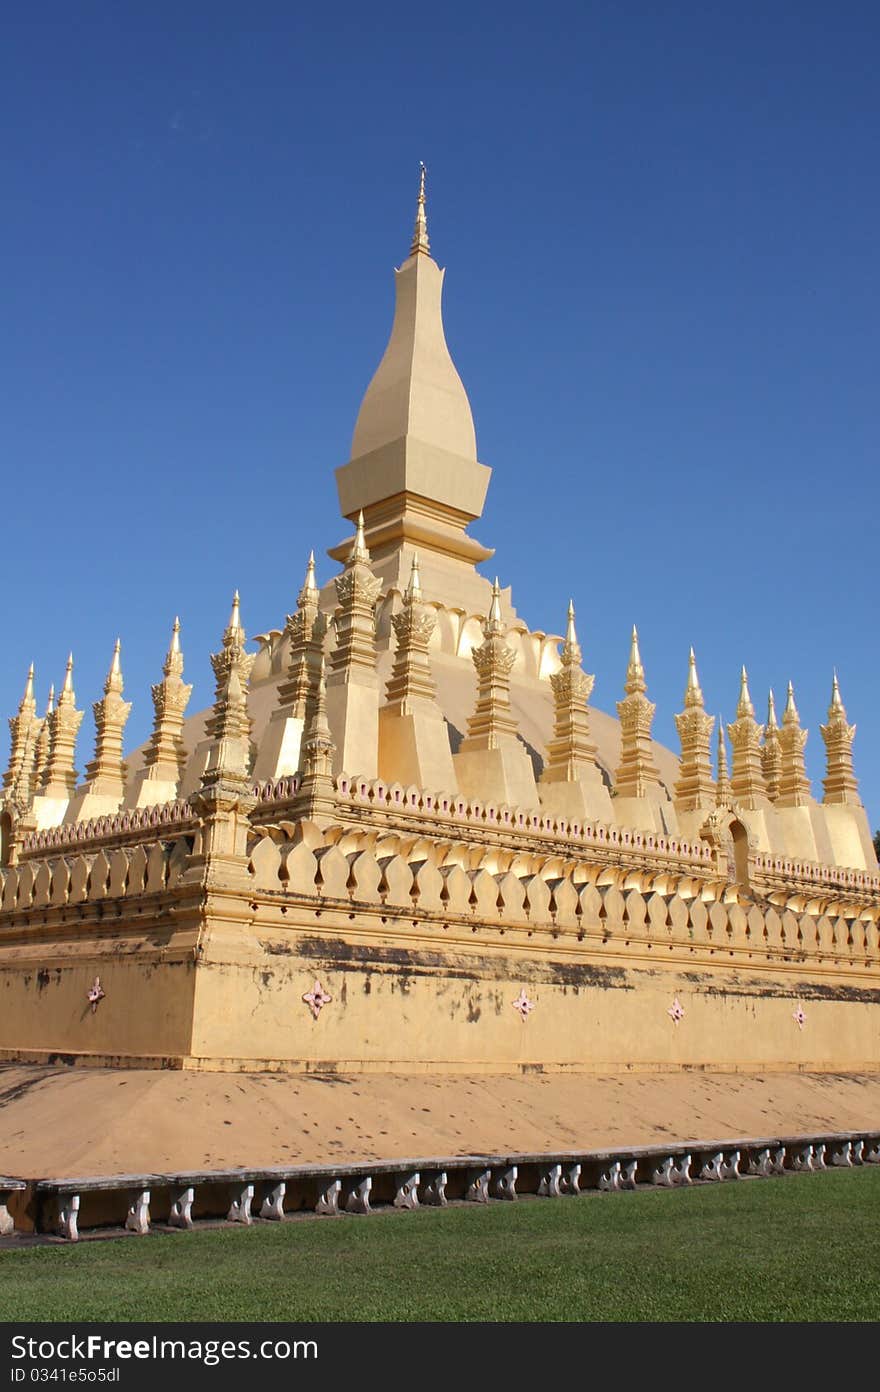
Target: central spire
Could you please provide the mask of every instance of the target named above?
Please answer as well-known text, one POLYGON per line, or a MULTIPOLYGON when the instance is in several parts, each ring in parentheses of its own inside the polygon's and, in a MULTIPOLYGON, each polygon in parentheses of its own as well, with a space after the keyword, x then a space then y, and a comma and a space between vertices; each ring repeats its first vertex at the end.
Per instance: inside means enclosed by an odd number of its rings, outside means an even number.
MULTIPOLYGON (((474 565, 493 554, 464 532, 467 525, 481 515, 491 471, 477 461, 476 440, 470 404, 445 340, 441 303, 444 273, 431 256, 425 209, 425 169, 422 164, 411 253, 396 272, 396 304, 390 339, 361 404, 353 435, 350 462, 336 471, 342 514, 354 521, 363 510, 368 548, 376 562, 407 544, 423 553, 436 552, 474 565)), ((344 562, 351 545, 343 543, 329 554, 344 562)))
POLYGON ((410 256, 422 253, 430 256, 430 245, 427 227, 425 189, 426 167, 422 161, 420 167, 420 182, 414 231, 410 251, 410 256))

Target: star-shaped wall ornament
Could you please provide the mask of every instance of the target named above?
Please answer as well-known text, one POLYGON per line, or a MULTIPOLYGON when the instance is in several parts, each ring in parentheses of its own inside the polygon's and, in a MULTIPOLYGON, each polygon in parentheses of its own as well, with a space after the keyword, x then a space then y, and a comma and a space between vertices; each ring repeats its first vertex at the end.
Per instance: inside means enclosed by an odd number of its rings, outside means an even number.
POLYGON ((524 988, 522 988, 519 997, 511 1004, 520 1014, 522 1020, 525 1021, 535 1007, 535 1003, 528 999, 524 988))
POLYGON ((101 984, 100 977, 97 975, 87 994, 87 997, 91 1007, 91 1011, 94 1015, 96 1011, 100 1000, 105 997, 105 992, 101 984))
POLYGON ((305 1003, 309 1006, 315 1020, 317 1020, 321 1010, 324 1006, 332 1002, 332 998, 329 994, 325 992, 320 982, 315 980, 314 985, 311 991, 304 994, 302 998, 305 1003))
POLYGON ((683 1019, 685 1012, 677 996, 673 1000, 672 1006, 666 1011, 675 1025, 683 1019))
POLYGON ((800 1029, 803 1029, 806 1021, 806 1016, 804 1011, 800 1004, 799 1004, 794 1012, 792 1017, 800 1029))

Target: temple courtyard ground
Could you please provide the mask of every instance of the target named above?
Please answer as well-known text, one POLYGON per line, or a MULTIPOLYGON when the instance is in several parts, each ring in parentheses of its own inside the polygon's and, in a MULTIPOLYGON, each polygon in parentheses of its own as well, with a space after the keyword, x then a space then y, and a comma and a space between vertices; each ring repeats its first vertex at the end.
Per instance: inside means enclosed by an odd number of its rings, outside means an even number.
POLYGON ((406 1213, 386 1209, 369 1217, 297 1218, 247 1229, 217 1228, 189 1233, 155 1232, 148 1236, 0 1250, 0 1320, 267 1321, 875 1321, 880 1287, 880 1169, 860 1169, 615 1194, 587 1193, 575 1198, 457 1206, 406 1213))
POLYGON ((880 1130, 880 1075, 657 1073, 602 1076, 534 1073, 520 1076, 238 1074, 10 1065, 0 1066, 0 1174, 36 1178, 362 1160, 512 1151, 533 1152, 685 1140, 707 1140, 857 1129, 880 1130))

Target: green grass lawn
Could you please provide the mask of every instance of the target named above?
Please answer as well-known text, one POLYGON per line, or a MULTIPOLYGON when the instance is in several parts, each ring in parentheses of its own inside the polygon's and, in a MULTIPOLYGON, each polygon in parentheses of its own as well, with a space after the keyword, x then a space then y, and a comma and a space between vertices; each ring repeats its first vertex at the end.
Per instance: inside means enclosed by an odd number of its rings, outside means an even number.
POLYGON ((615 1195, 588 1193, 576 1199, 535 1200, 403 1213, 387 1210, 365 1218, 314 1219, 185 1233, 0 1251, 0 1320, 528 1320, 699 1321, 876 1320, 880 1301, 880 1167, 615 1195))

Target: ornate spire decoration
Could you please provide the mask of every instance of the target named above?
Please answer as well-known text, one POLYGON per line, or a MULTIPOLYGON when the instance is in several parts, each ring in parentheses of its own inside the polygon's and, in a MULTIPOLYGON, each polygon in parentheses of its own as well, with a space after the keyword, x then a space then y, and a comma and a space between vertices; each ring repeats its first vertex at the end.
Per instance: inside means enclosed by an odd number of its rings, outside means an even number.
POLYGON ((247 688, 255 656, 245 651, 246 634, 241 622, 239 593, 235 591, 229 624, 224 632, 221 649, 210 657, 216 681, 216 690, 213 712, 206 725, 206 735, 212 741, 202 782, 203 789, 224 782, 245 783, 248 779, 250 759, 250 722, 247 709, 247 688))
POLYGON ((411 257, 418 254, 430 255, 430 246, 427 229, 425 187, 426 173, 426 165, 420 161, 420 180, 415 223, 410 252, 411 257))
POLYGON ((434 705, 436 690, 430 667, 429 642, 436 624, 436 616, 422 601, 418 554, 413 556, 410 580, 404 596, 402 610, 393 616, 391 621, 397 638, 397 645, 391 675, 386 687, 387 709, 398 715, 410 715, 426 702, 434 705))
POLYGON ((824 794, 823 801, 827 804, 843 804, 860 805, 857 780, 853 770, 852 745, 857 726, 848 724, 846 711, 841 696, 836 670, 833 677, 832 695, 828 711, 827 724, 820 726, 820 732, 826 747, 826 776, 823 782, 824 794))
POLYGON ((16 716, 9 718, 11 741, 9 764, 3 779, 3 791, 8 792, 16 802, 26 806, 32 792, 32 778, 36 746, 42 723, 36 714, 36 704, 34 696, 34 666, 31 662, 23 694, 16 716))
POLYGON ((330 656, 330 670, 327 679, 327 712, 337 751, 337 769, 373 778, 378 774, 378 718, 379 700, 376 658, 375 606, 381 589, 381 580, 373 574, 364 535, 363 512, 359 514, 355 539, 342 574, 334 579, 338 603, 334 616, 335 645, 330 656))
MULTIPOLYGON (((314 551, 310 551, 303 585, 298 594, 296 612, 286 618, 286 632, 290 641, 289 657, 286 681, 278 688, 279 706, 289 711, 290 716, 306 718, 310 690, 314 690, 318 668, 322 661, 322 644, 326 626, 319 612, 319 591, 316 584, 314 551)), ((359 527, 354 550, 363 542, 362 526, 359 527)))
POLYGON ((694 651, 691 646, 683 712, 674 716, 681 745, 681 756, 679 777, 675 786, 675 807, 682 812, 712 806, 715 791, 711 764, 710 745, 714 719, 705 712, 703 695, 699 682, 694 651))
POLYGON ((506 628, 501 614, 499 581, 496 576, 488 613, 482 625, 484 642, 472 651, 471 656, 477 671, 478 689, 475 710, 468 722, 468 732, 460 747, 460 753, 476 748, 492 749, 498 746, 499 738, 505 736, 517 737, 517 727, 510 705, 510 677, 515 661, 515 652, 506 642, 506 628))
POLYGON ((745 809, 753 810, 764 803, 766 794, 761 763, 760 739, 762 728, 755 719, 754 707, 749 692, 746 668, 741 669, 740 690, 736 711, 737 719, 726 727, 733 751, 731 789, 733 800, 745 809))
POLYGON ((334 616, 336 644, 330 660, 329 688, 355 671, 370 675, 375 680, 376 651, 375 646, 375 606, 382 582, 370 570, 370 554, 365 544, 363 513, 358 518, 356 536, 343 574, 334 579, 339 607, 334 616))
POLYGON ((732 806, 731 786, 728 771, 726 747, 724 736, 724 728, 720 714, 718 720, 717 751, 717 774, 715 788, 715 803, 717 808, 728 808, 732 806))
MULTIPOLYGON (((286 616, 285 634, 288 641, 288 658, 285 678, 278 687, 278 703, 260 743, 254 768, 254 776, 256 780, 273 779, 300 771, 302 739, 317 685, 317 671, 323 659, 323 643, 327 628, 326 618, 319 610, 319 592, 316 581, 314 551, 309 556, 303 584, 299 592, 295 612, 286 616)), ((354 550, 363 541, 360 529, 354 550)))
POLYGON ((105 681, 103 699, 92 704, 96 728, 95 758, 86 766, 84 792, 97 794, 121 801, 125 787, 126 767, 123 758, 123 738, 124 728, 131 710, 131 703, 122 700, 123 682, 121 667, 121 643, 117 638, 109 671, 105 681))
POLYGON ((327 716, 325 670, 324 662, 322 657, 318 666, 314 691, 309 702, 310 712, 302 737, 300 787, 297 802, 297 814, 313 820, 332 814, 334 804, 334 790, 332 770, 334 747, 327 716))
POLYGON ((139 805, 170 800, 176 796, 183 774, 187 756, 182 734, 184 714, 192 693, 192 686, 183 682, 184 661, 180 643, 180 619, 175 617, 168 651, 163 666, 163 680, 151 687, 154 715, 153 731, 144 757, 144 773, 138 795, 139 805))
POLYGON ((542 781, 573 781, 583 770, 595 770, 596 745, 591 741, 587 705, 594 686, 595 676, 585 672, 582 665, 582 650, 577 638, 574 603, 570 599, 568 608, 566 634, 561 653, 561 668, 550 676, 554 702, 554 736, 548 747, 548 757, 542 781))
POLYGON ((774 694, 771 688, 768 697, 768 709, 767 722, 764 727, 761 754, 762 770, 768 798, 772 801, 776 800, 779 790, 782 757, 779 739, 779 727, 776 714, 774 694))
POLYGON ((40 725, 36 741, 33 769, 32 790, 36 791, 42 787, 48 762, 50 743, 50 725, 49 718, 54 710, 55 704, 55 686, 51 683, 45 713, 40 725))
POLYGON ((640 654, 637 629, 633 626, 630 653, 625 682, 625 698, 616 704, 621 727, 621 757, 615 780, 615 791, 618 798, 628 797, 643 798, 649 794, 649 790, 660 787, 659 773, 654 763, 651 740, 651 728, 656 706, 644 695, 647 689, 644 669, 640 654))
POLYGON ((809 733, 801 728, 799 715, 795 702, 792 683, 789 681, 786 702, 779 738, 781 753, 781 768, 778 794, 776 800, 777 806, 802 806, 808 804, 811 799, 810 783, 805 770, 804 749, 809 733))
POLYGON ((74 764, 76 739, 84 712, 76 710, 73 683, 73 657, 71 652, 68 659, 63 686, 55 709, 46 717, 49 730, 49 748, 45 771, 40 791, 42 796, 49 798, 69 799, 75 791, 77 776, 74 764))

